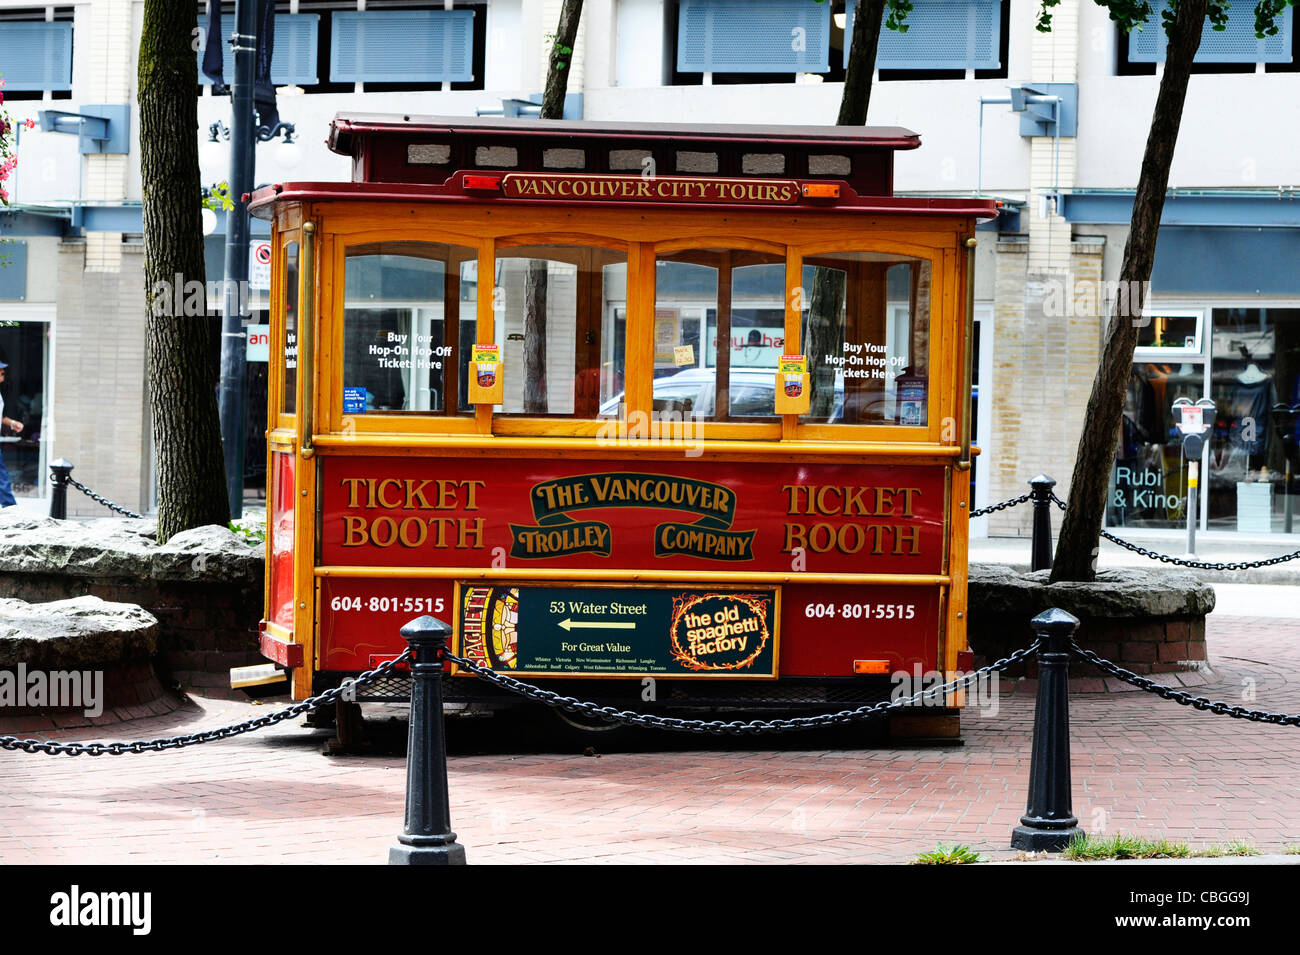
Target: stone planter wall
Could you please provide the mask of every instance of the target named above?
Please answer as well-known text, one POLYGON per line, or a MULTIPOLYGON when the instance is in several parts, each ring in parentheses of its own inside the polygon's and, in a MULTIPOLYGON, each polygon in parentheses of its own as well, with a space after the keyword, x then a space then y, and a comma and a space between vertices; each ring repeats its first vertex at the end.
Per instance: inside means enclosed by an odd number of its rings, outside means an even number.
MULTIPOLYGON (((1057 606, 1079 618, 1082 624, 1076 639, 1081 645, 1135 673, 1143 674, 1206 670, 1205 616, 1214 608, 1214 588, 1192 576, 1176 572, 1155 572, 1132 569, 1100 572, 1095 583, 1047 583, 1049 571, 1018 573, 1002 565, 975 565, 970 568, 969 642, 976 655, 976 665, 983 665, 1028 644, 1034 637, 1028 621, 1044 610, 1057 606)), ((1098 675, 1094 667, 1082 663, 1071 669, 1090 676, 1098 675)), ((1032 664, 1026 672, 1033 676, 1032 664)))
POLYGON ((42 730, 52 724, 62 727, 94 725, 139 716, 161 715, 179 707, 181 699, 165 690, 153 664, 158 638, 158 621, 137 605, 104 601, 91 595, 47 603, 32 603, 10 598, 0 599, 0 732, 42 730), (39 689, 32 681, 39 677, 39 689))
POLYGON ((12 518, 0 515, 0 592, 34 603, 87 595, 140 606, 158 618, 157 654, 163 667, 184 686, 228 686, 228 668, 264 662, 259 653, 257 626, 263 606, 263 551, 226 528, 211 526, 183 532, 161 547, 152 539, 157 525, 151 520, 100 519, 91 521, 12 518))

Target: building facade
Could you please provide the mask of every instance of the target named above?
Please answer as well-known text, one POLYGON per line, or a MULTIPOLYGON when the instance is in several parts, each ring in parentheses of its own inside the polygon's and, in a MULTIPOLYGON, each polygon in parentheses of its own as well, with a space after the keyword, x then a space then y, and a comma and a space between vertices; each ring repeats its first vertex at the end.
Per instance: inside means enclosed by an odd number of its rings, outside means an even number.
MULTIPOLYGON (((984 195, 1002 199, 1005 213, 981 229, 976 258, 978 505, 1013 496, 1038 472, 1052 474, 1065 497, 1110 304, 1132 294, 1116 281, 1165 48, 1158 24, 1126 38, 1094 3, 1066 0, 1054 9, 1051 33, 1037 32, 1034 0, 916 0, 907 34, 883 31, 868 122, 915 129, 923 146, 898 155, 894 181, 899 194, 984 195)), ((1237 4, 1225 32, 1207 30, 1190 85, 1146 310, 1134 315, 1140 342, 1112 482, 1108 523, 1130 533, 1173 534, 1185 524, 1188 477, 1172 407, 1175 399, 1212 399, 1197 510, 1204 530, 1280 542, 1291 531, 1290 504, 1300 405, 1300 117, 1300 65, 1290 7, 1273 38, 1254 37, 1252 5, 1237 4)), ((26 434, 1 446, 21 496, 41 507, 47 461, 67 457, 84 483, 137 510, 154 501, 146 390, 135 58, 144 5, 138 0, 73 0, 52 6, 0 0, 0 73, 6 77, 7 109, 18 120, 49 110, 108 117, 117 145, 39 128, 22 132, 11 206, 0 214, 0 256, 0 346, 11 365, 4 407, 23 409, 26 434)), ((282 119, 295 125, 297 142, 259 145, 256 181, 347 179, 349 162, 323 145, 330 120, 339 111, 447 115, 527 109, 542 87, 560 0, 416 2, 286 0, 277 4, 275 80, 282 119)), ((803 124, 835 121, 855 0, 587 0, 571 66, 567 115, 603 121, 803 124)), ((198 77, 202 181, 224 180, 229 153, 212 124, 230 124, 229 102, 198 77)), ((257 496, 265 373, 254 357, 249 366, 249 495, 257 496)), ((1019 508, 976 522, 976 534, 1027 535, 1029 513, 1019 508)), ((208 240, 209 279, 220 278, 223 223, 208 240)))

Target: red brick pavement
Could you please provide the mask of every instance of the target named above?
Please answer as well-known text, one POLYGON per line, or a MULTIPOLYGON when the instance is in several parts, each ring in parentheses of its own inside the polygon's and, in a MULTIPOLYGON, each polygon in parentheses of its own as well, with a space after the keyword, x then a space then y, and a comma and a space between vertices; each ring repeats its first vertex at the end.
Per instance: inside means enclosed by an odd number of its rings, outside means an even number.
MULTIPOLYGON (((775 747, 763 741, 698 749, 675 740, 661 751, 610 753, 598 758, 549 751, 451 757, 451 817, 472 863, 548 862, 651 863, 905 862, 940 842, 967 843, 992 858, 1008 858, 1007 839, 1024 808, 1033 699, 1025 685, 1004 688, 996 716, 967 711, 964 748, 845 748, 844 743, 810 735, 775 747)), ((398 756, 326 757, 320 751, 322 734, 284 724, 237 739, 159 754, 73 758, 0 753, 0 863, 383 862, 401 826, 405 762, 398 756)), ((1074 808, 1086 830, 1177 837, 1199 845, 1243 839, 1268 852, 1300 841, 1300 732, 1201 713, 1139 693, 1079 693, 1072 700, 1074 808)), ((1214 674, 1206 694, 1237 702, 1253 680, 1255 707, 1300 712, 1300 620, 1211 617, 1209 635, 1214 674)), ((229 700, 199 700, 196 706, 111 727, 53 730, 56 739, 144 738, 224 724, 267 709, 229 700)))

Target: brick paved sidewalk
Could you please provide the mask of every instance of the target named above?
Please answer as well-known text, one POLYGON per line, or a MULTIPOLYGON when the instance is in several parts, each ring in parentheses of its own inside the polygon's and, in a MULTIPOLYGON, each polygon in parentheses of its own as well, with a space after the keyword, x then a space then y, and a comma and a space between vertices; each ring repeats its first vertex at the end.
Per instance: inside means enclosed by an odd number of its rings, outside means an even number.
MULTIPOLYGON (((450 761, 452 819, 471 863, 557 862, 650 863, 906 862, 940 842, 963 842, 996 859, 1012 858, 1006 842, 1025 805, 1033 694, 1006 687, 996 716, 967 711, 963 748, 852 748, 841 734, 784 737, 780 741, 704 742, 658 737, 641 741, 637 751, 591 757, 554 751, 456 755, 450 761)), ((397 755, 326 757, 319 751, 326 734, 287 724, 232 740, 161 754, 73 759, 0 752, 0 863, 383 862, 401 827, 405 761, 397 755)), ((1141 693, 1077 694, 1072 701, 1074 808, 1086 830, 1181 838, 1197 846, 1242 839, 1269 853, 1300 841, 1300 732, 1196 712, 1141 693)), ((1257 708, 1300 712, 1300 620, 1211 616, 1208 643, 1215 672, 1206 695, 1237 701, 1252 684, 1257 708)), ((242 702, 200 699, 197 706, 112 727, 54 731, 59 739, 146 738, 232 722, 268 709, 242 702)), ((457 737, 492 734, 490 720, 457 737)))

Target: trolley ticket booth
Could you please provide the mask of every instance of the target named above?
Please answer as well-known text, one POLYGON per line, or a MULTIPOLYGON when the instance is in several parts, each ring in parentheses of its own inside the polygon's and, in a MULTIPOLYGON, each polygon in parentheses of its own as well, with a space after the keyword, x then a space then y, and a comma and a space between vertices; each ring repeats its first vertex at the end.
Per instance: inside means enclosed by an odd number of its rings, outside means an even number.
MULTIPOLYGON (((258 191, 251 208, 273 224, 272 321, 266 603, 260 638, 264 655, 289 669, 298 700, 401 653, 400 626, 426 613, 451 623, 456 653, 524 679, 595 700, 654 708, 838 708, 888 697, 893 675, 965 670, 973 239, 976 222, 997 214, 993 201, 893 196, 893 154, 919 146, 919 136, 899 128, 613 125, 591 122, 342 115, 331 125, 330 148, 352 159, 352 182, 291 182, 258 191)), ((447 700, 493 706, 510 702, 468 673, 444 678, 447 700)))

